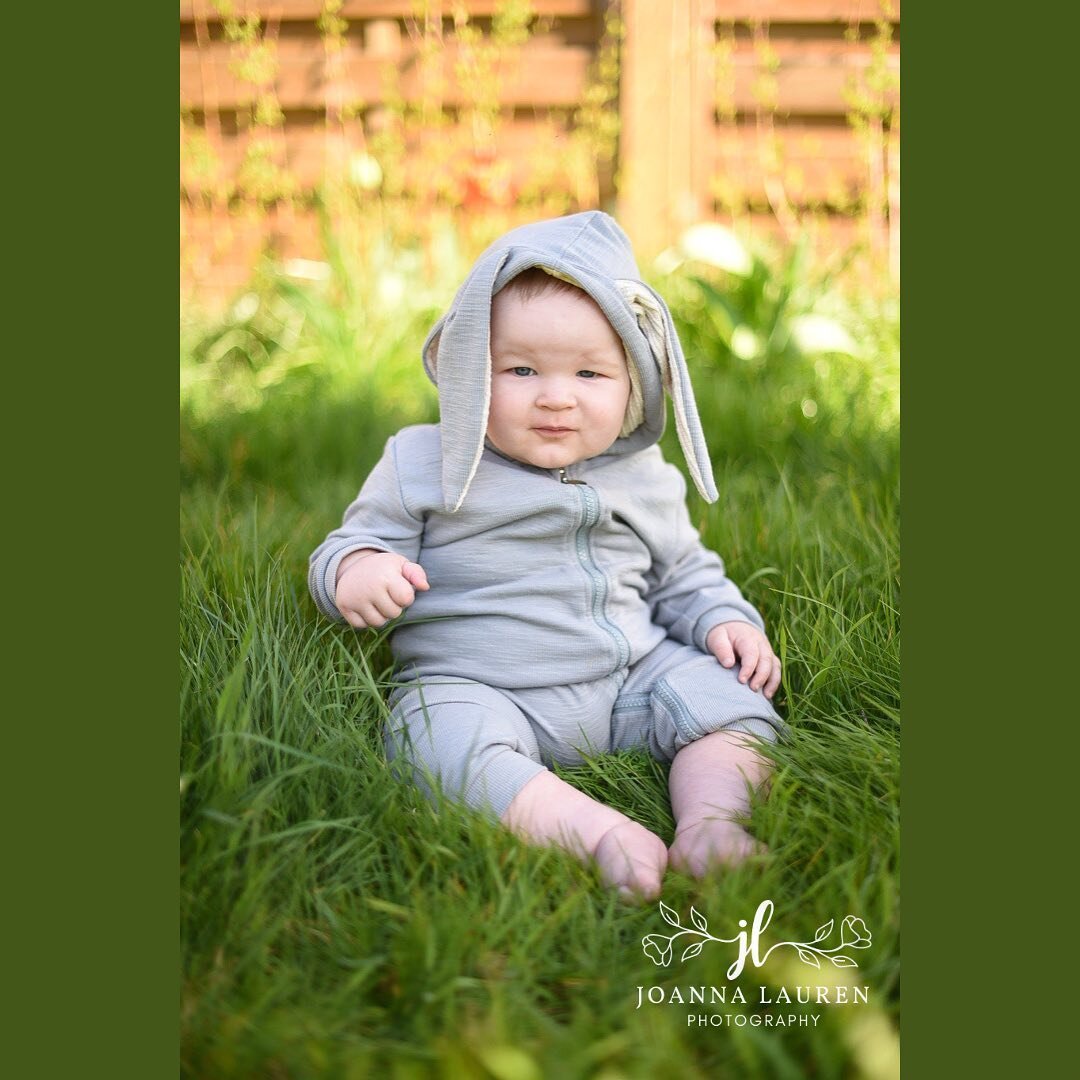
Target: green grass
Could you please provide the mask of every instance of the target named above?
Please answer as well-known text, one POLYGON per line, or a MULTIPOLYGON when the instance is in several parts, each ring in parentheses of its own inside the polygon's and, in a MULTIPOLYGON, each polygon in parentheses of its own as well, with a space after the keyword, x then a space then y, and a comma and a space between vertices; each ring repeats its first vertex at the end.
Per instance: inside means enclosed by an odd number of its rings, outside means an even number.
MULTIPOLYGON (((191 1077, 619 1077, 874 1076, 873 1054, 888 1056, 899 1009, 898 809, 899 805, 898 431, 888 399, 893 361, 889 329, 874 324, 874 347, 865 363, 771 358, 752 366, 711 347, 691 308, 684 329, 722 497, 714 507, 692 498, 693 519, 762 612, 786 667, 780 701, 794 735, 772 752, 778 765, 770 797, 753 809, 752 829, 773 851, 769 859, 700 883, 669 872, 662 898, 686 920, 691 903, 726 937, 767 898, 777 906, 767 938, 809 940, 823 923, 852 913, 866 921, 874 940, 844 981, 870 987, 870 1006, 821 1007, 818 1028, 687 1027, 687 1006, 636 1006, 638 986, 724 985, 732 948, 713 944, 695 959, 658 969, 642 952, 640 938, 666 929, 655 905, 629 908, 601 887, 594 872, 558 851, 529 848, 473 814, 446 804, 436 808, 388 776, 379 735, 391 660, 385 640, 321 621, 306 593, 307 555, 339 518, 390 434, 403 424, 436 417, 417 358, 426 316, 421 312, 394 333, 374 323, 347 331, 328 305, 311 308, 300 332, 254 357, 250 350, 183 362, 181 565, 182 1068, 191 1077)), ((671 839, 665 768, 639 753, 601 756, 563 776, 671 839)), ((752 1000, 776 971, 748 968, 740 980, 752 1000)), ((819 972, 799 964, 787 984, 817 984, 819 972)), ((664 450, 682 463, 669 431, 664 450)), ((720 1011, 753 1014, 752 1003, 720 1011)))

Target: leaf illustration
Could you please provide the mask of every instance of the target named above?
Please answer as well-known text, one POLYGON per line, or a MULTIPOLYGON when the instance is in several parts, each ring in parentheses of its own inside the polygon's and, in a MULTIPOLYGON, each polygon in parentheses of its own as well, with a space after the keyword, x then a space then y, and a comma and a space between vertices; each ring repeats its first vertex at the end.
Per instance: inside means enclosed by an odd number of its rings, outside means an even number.
POLYGON ((796 946, 797 951, 800 959, 805 963, 820 969, 820 962, 817 955, 805 949, 796 946))
POLYGON ((833 955, 830 958, 834 966, 841 968, 858 967, 857 963, 849 957, 842 955, 833 955))
POLYGON ((695 908, 691 905, 690 912, 690 916, 692 921, 697 929, 704 933, 707 933, 707 922, 704 916, 697 912, 695 908))
POLYGON ((835 920, 831 919, 828 923, 818 928, 815 936, 812 941, 816 943, 826 939, 831 933, 834 926, 835 920))
POLYGON ((682 929, 677 913, 662 901, 660 901, 659 906, 662 917, 671 925, 677 928, 682 929))
POLYGON ((683 953, 681 959, 684 961, 697 956, 702 950, 705 942, 699 942, 688 947, 683 953))

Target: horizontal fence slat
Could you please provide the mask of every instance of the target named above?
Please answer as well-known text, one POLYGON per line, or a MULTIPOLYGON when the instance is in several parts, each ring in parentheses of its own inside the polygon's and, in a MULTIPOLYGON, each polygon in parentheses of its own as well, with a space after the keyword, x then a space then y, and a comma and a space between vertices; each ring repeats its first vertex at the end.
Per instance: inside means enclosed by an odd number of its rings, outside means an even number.
POLYGON ((756 21, 775 23, 830 23, 875 22, 884 19, 891 22, 900 22, 900 0, 893 0, 886 16, 882 0, 718 0, 715 4, 715 18, 720 21, 749 23, 756 21))
MULTIPOLYGON (((753 205, 766 198, 765 176, 781 180, 787 198, 796 206, 849 204, 867 187, 871 154, 882 154, 882 146, 866 142, 848 128, 823 125, 777 125, 771 130, 759 130, 752 124, 719 126, 707 160, 708 179, 715 188, 753 205)), ((485 137, 483 150, 474 147, 465 132, 443 139, 437 150, 424 139, 413 139, 405 164, 407 191, 422 189, 439 171, 465 184, 474 174, 485 175, 494 162, 510 191, 521 191, 546 167, 557 177, 560 157, 565 153, 572 135, 564 127, 553 122, 509 118, 485 137)), ((241 132, 220 140, 213 148, 221 164, 217 176, 236 177, 253 139, 269 139, 274 159, 288 170, 302 192, 311 192, 338 173, 347 178, 351 156, 368 153, 368 141, 351 125, 339 131, 316 122, 287 128, 280 134, 241 132)), ((214 180, 182 168, 182 189, 191 199, 213 192, 214 180)))
MULTIPOLYGON (((253 13, 264 19, 277 19, 293 21, 315 21, 320 17, 323 7, 321 0, 260 0, 253 2, 240 0, 232 5, 238 15, 253 13)), ((416 17, 419 5, 413 0, 345 0, 339 15, 347 20, 360 20, 394 18, 402 19, 416 17)), ((535 15, 554 17, 587 17, 593 14, 594 5, 588 0, 533 0, 531 7, 535 15)), ((193 23, 198 16, 211 21, 221 21, 221 16, 211 3, 183 0, 180 4, 180 23, 193 23)), ((499 7, 501 0, 469 0, 468 9, 471 17, 491 17, 499 7)), ((451 4, 443 2, 443 16, 450 18, 451 4)))
MULTIPOLYGON (((766 21, 774 23, 829 23, 874 22, 884 17, 893 22, 900 22, 900 0, 894 0, 886 16, 880 0, 717 0, 716 19, 739 22, 766 21)), ((259 0, 259 2, 237 3, 233 5, 239 14, 255 13, 266 19, 272 18, 293 21, 316 21, 322 12, 322 0, 259 0)), ((391 18, 405 19, 416 16, 417 4, 408 0, 345 0, 339 15, 347 20, 391 18)), ((532 9, 537 16, 581 18, 592 16, 597 5, 589 0, 533 0, 532 9)), ((183 0, 180 4, 180 23, 193 23, 197 14, 211 21, 220 21, 220 15, 211 3, 183 0)), ((469 0, 468 9, 472 17, 490 17, 498 8, 500 0, 469 0)), ((443 14, 449 16, 450 4, 443 3, 443 14)))
POLYGON ((849 203, 867 186, 871 154, 882 155, 882 147, 859 139, 851 129, 812 125, 781 127, 758 131, 753 124, 726 127, 719 130, 713 143, 710 164, 711 182, 715 188, 748 202, 760 203, 766 198, 765 177, 774 177, 782 182, 787 200, 799 207, 815 204, 843 205, 849 203))
MULTIPOLYGON (((740 111, 753 111, 763 103, 762 76, 775 81, 777 111, 792 114, 845 114, 850 107, 848 97, 856 79, 867 72, 873 60, 868 42, 771 43, 779 67, 768 74, 751 42, 739 42, 730 54, 734 78, 733 100, 725 102, 740 111)), ((301 41, 281 40, 276 47, 278 70, 272 86, 282 109, 323 108, 331 91, 341 104, 373 104, 385 97, 387 71, 396 71, 397 86, 407 103, 420 100, 425 93, 418 51, 406 43, 398 57, 372 56, 351 40, 342 50, 338 84, 329 83, 324 52, 301 41)), ((573 106, 579 103, 587 83, 592 51, 587 46, 544 43, 506 51, 499 66, 502 84, 500 99, 502 105, 573 106)), ((244 107, 253 101, 259 89, 233 73, 239 56, 228 42, 213 42, 202 48, 182 48, 180 58, 180 99, 182 107, 232 109, 244 107)), ((442 102, 454 108, 470 101, 454 67, 468 59, 456 45, 446 45, 438 73, 447 82, 442 102)), ((892 43, 886 60, 890 73, 899 76, 899 45, 892 43)), ((898 90, 890 93, 890 104, 898 103, 898 90)))
MULTIPOLYGON (((793 115, 816 114, 845 115, 850 107, 850 95, 860 76, 865 76, 873 62, 870 46, 865 44, 834 42, 800 46, 773 42, 772 47, 779 64, 775 72, 767 72, 749 42, 741 45, 732 52, 734 75, 733 107, 740 111, 752 111, 768 102, 760 86, 763 77, 775 81, 775 100, 777 111, 793 115)), ((900 63, 898 46, 891 46, 886 61, 889 73, 898 76, 900 63)), ((895 106, 899 100, 898 88, 886 94, 886 101, 895 106)))
MULTIPOLYGON (((290 259, 301 259, 322 262, 325 258, 318 214, 312 210, 272 211, 258 218, 228 213, 224 209, 187 206, 181 203, 180 226, 182 256, 180 271, 182 293, 188 296, 213 294, 220 299, 244 287, 250 280, 252 271, 261 253, 269 246, 278 264, 287 266, 290 259)), ((869 238, 869 224, 864 220, 841 216, 807 215, 802 218, 812 242, 825 252, 832 253, 869 238)), ((736 217, 718 210, 715 220, 757 236, 783 242, 786 235, 774 216, 762 212, 742 214, 736 217)))
MULTIPOLYGON (((544 169, 558 173, 559 159, 566 151, 571 136, 563 124, 532 119, 508 119, 493 130, 482 131, 482 146, 474 146, 470 132, 462 131, 441 136, 437 147, 421 136, 414 136, 407 147, 405 186, 407 190, 421 189, 440 171, 467 186, 467 181, 488 175, 493 167, 511 191, 520 191, 532 182, 541 182, 544 169)), ((272 159, 286 168, 302 192, 312 192, 327 179, 347 178, 352 156, 369 153, 369 143, 355 125, 346 125, 344 130, 318 123, 289 126, 283 132, 244 131, 222 138, 211 147, 220 164, 214 177, 206 177, 190 167, 185 168, 182 155, 181 182, 183 191, 192 198, 213 192, 216 178, 236 176, 253 141, 263 141, 270 146, 272 159)))
MULTIPOLYGON (((279 105, 286 110, 324 107, 330 91, 343 104, 376 103, 384 99, 388 74, 406 102, 420 101, 426 94, 417 51, 406 45, 400 55, 390 58, 367 54, 351 41, 342 49, 340 82, 330 84, 323 50, 307 48, 303 42, 284 40, 277 44, 277 75, 271 84, 279 105)), ((572 106, 579 103, 586 84, 592 50, 581 46, 569 45, 556 48, 542 46, 506 50, 499 66, 501 80, 500 103, 507 106, 524 105, 572 106)), ((260 89, 235 75, 236 56, 230 43, 213 42, 201 49, 182 49, 180 59, 180 101, 182 107, 231 109, 244 107, 254 101, 260 89)), ((440 100, 453 107, 469 104, 470 97, 454 69, 459 60, 468 62, 457 47, 449 44, 443 51, 439 71, 446 84, 440 100)))

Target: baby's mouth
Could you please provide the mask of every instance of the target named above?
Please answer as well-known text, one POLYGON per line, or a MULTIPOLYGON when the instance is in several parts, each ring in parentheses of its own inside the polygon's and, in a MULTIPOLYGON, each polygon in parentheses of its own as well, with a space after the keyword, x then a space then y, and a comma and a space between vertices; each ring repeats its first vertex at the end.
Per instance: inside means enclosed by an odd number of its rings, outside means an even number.
POLYGON ((556 426, 536 426, 533 430, 545 435, 559 435, 572 433, 574 429, 568 427, 556 426))

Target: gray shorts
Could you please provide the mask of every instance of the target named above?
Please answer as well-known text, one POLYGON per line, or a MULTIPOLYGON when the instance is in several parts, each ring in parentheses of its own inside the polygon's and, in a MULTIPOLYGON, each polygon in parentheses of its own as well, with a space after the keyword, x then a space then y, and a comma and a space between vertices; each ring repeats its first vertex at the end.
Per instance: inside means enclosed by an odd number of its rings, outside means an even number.
POLYGON ((451 676, 424 677, 422 684, 401 685, 390 697, 391 716, 385 739, 388 759, 397 761, 430 798, 436 785, 452 798, 500 818, 522 787, 550 764, 578 765, 586 754, 644 747, 660 761, 670 762, 681 748, 707 734, 721 730, 742 732, 771 742, 784 732, 784 723, 764 694, 738 682, 738 665, 729 669, 696 648, 667 639, 636 664, 597 681, 578 685, 509 690, 451 676))

